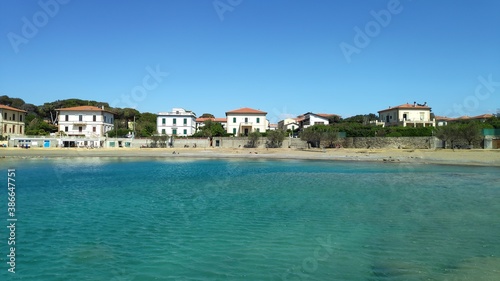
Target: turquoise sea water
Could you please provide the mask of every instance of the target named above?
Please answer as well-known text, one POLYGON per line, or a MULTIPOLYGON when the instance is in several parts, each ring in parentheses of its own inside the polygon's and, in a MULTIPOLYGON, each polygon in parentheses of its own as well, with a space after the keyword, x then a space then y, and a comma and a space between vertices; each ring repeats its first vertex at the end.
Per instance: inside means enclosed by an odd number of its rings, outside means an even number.
POLYGON ((7 226, 7 168, 16 168, 16 274, 7 272, 8 229, 2 226, 0 280, 108 280, 112 281, 145 280, 449 280, 500 280, 500 168, 345 162, 246 160, 223 160, 87 158, 83 159, 3 159, 0 163, 3 186, 0 198, 2 224, 7 226))

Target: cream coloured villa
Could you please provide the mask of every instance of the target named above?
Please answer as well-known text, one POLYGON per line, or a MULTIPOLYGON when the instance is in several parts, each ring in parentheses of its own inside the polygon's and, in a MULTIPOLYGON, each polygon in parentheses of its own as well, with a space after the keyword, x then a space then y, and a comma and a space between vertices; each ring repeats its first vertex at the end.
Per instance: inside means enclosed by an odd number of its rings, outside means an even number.
POLYGON ((412 104, 408 104, 408 103, 378 111, 379 115, 379 122, 382 122, 384 126, 424 127, 431 126, 435 126, 435 119, 431 119, 431 109, 426 103, 422 104, 418 104, 415 102, 412 104))
POLYGON ((246 107, 238 109, 229 111, 226 112, 227 127, 226 125, 226 132, 230 134, 234 134, 236 136, 244 135, 245 136, 252 132, 265 132, 268 128, 268 121, 266 118, 267 112, 266 112, 246 107))
POLYGON ((24 120, 25 122, 26 111, 5 105, 0 105, 0 135, 5 137, 8 136, 17 136, 25 134, 25 125, 24 120))

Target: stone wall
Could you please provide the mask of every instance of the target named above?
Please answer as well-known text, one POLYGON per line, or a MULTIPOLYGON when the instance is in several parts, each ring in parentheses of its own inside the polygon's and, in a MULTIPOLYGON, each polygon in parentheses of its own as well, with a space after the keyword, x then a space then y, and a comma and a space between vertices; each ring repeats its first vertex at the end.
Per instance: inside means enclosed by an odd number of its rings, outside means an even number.
POLYGON ((378 149, 382 148, 405 149, 428 149, 436 147, 436 143, 434 138, 428 137, 354 137, 356 138, 350 137, 344 139, 342 143, 343 147, 350 148, 371 148, 378 149))

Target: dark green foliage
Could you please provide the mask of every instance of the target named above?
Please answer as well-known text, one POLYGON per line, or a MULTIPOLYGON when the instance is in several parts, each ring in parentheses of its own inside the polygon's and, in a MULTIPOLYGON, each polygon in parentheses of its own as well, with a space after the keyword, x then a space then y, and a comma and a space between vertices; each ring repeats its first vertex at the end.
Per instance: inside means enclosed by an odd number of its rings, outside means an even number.
POLYGON ((214 122, 211 119, 204 121, 204 126, 200 128, 201 129, 192 136, 194 137, 212 137, 227 136, 226 132, 220 123, 214 122))
POLYGON ((258 144, 258 140, 261 136, 262 135, 258 132, 255 131, 248 134, 248 142, 245 146, 245 147, 250 148, 255 148, 258 144))
POLYGON ((336 143, 338 139, 338 128, 333 126, 327 125, 314 125, 307 128, 300 133, 300 138, 305 141, 313 147, 319 147, 322 145, 325 147, 335 147, 336 143))
POLYGON ((203 114, 198 118, 215 118, 213 114, 207 113, 205 113, 203 114))
POLYGON ((281 130, 277 130, 273 131, 268 131, 267 134, 267 138, 266 147, 271 148, 278 148, 282 146, 282 143, 285 137, 285 132, 281 130))

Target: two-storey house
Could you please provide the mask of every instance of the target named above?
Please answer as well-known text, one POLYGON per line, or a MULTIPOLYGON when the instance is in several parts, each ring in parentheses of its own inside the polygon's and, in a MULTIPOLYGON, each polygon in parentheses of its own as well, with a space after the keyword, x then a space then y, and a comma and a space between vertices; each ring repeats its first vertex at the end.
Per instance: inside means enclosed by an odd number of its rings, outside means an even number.
POLYGON ((235 136, 247 135, 252 132, 265 132, 268 128, 268 122, 266 118, 267 112, 245 107, 246 108, 242 108, 229 111, 226 112, 226 117, 227 121, 226 132, 235 136))
POLYGON ((426 103, 422 104, 418 104, 415 102, 412 104, 407 103, 401 105, 378 111, 379 115, 379 121, 384 122, 384 126, 422 127, 431 126, 435 126, 435 119, 431 119, 431 109, 426 103))

